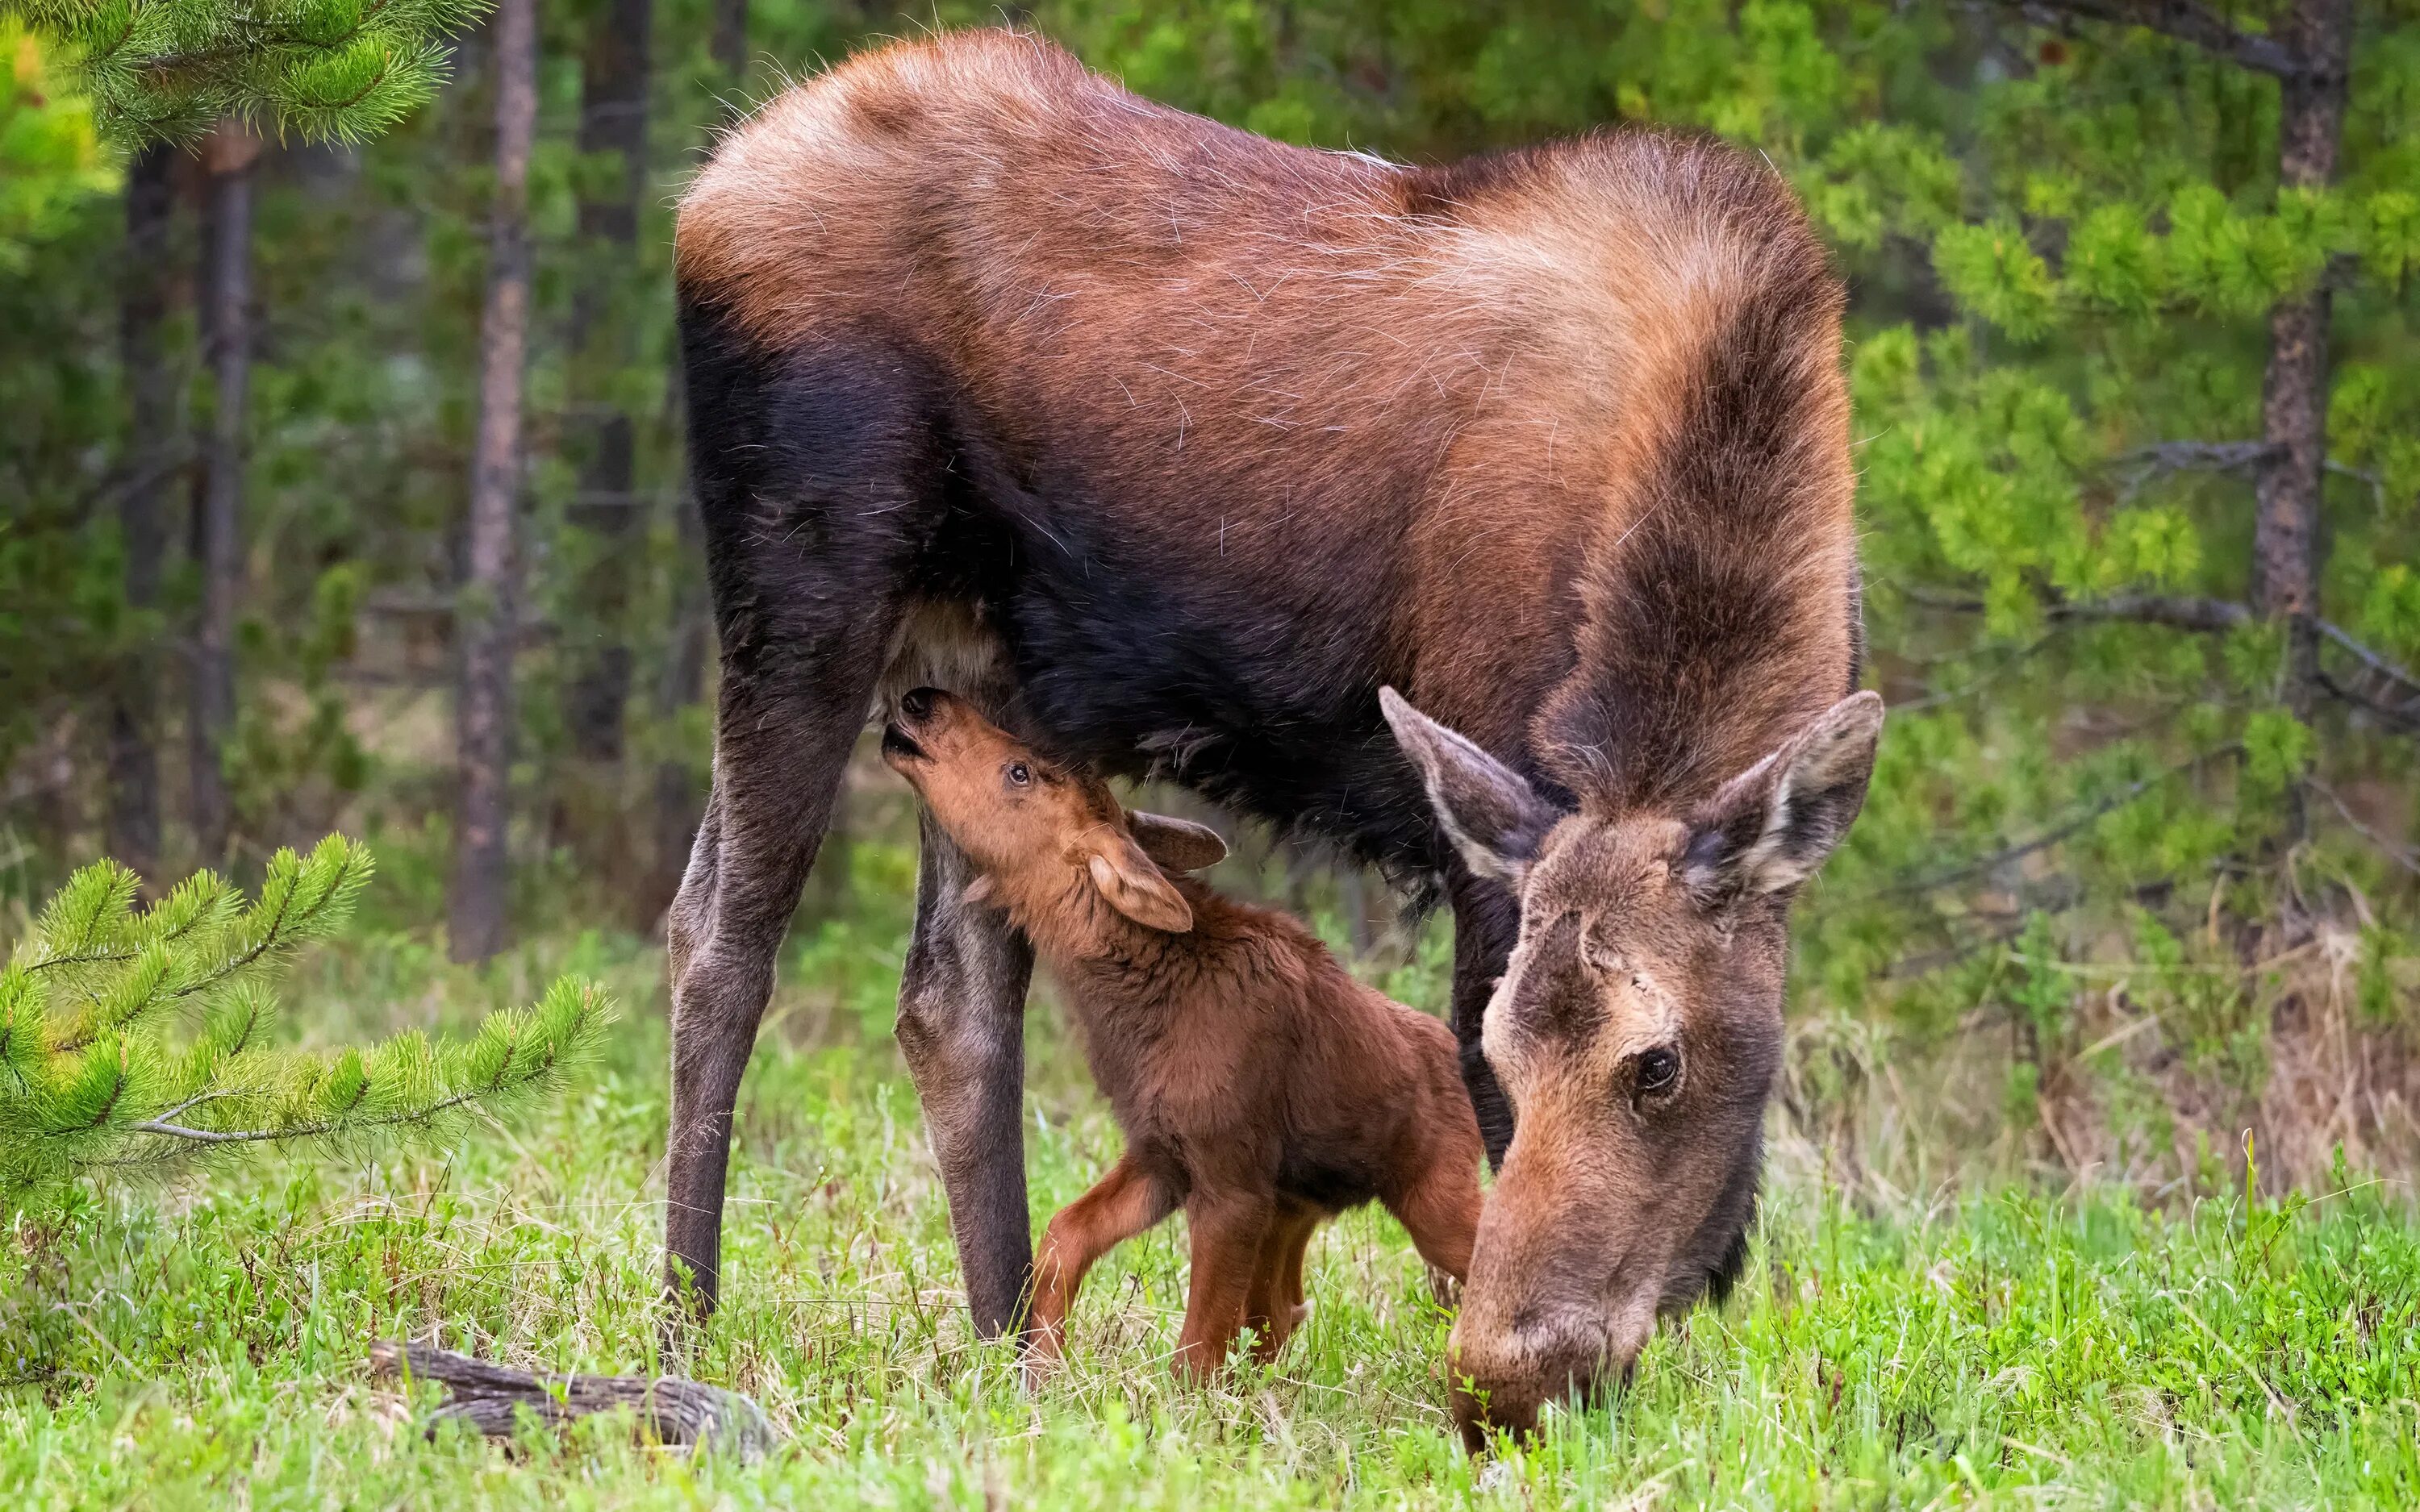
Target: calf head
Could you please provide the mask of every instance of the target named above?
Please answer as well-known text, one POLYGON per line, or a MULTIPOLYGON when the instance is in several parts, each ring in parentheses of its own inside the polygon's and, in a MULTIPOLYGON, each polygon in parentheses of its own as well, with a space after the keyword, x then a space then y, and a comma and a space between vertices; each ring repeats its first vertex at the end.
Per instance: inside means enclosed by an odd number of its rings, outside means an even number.
POLYGON ((1520 940, 1484 1013, 1483 1048, 1516 1113, 1515 1134, 1484 1210, 1450 1347, 1455 1417, 1475 1445, 1491 1427, 1528 1432, 1544 1400, 1621 1380, 1664 1315, 1727 1288, 1743 1262, 1761 1166, 1762 1114, 1782 1050, 1787 909, 1795 888, 1827 856, 1861 809, 1883 717, 1880 698, 1865 691, 1834 705, 1703 803, 1683 812, 1564 812, 1474 744, 1422 715, 1388 689, 1381 702, 1399 741, 1420 773, 1445 831, 1472 871, 1512 888, 1520 902, 1520 940))
POLYGON ((1047 760, 954 695, 934 688, 918 688, 900 697, 881 742, 884 761, 910 781, 937 821, 980 873, 967 901, 997 903, 1030 932, 1041 923, 1074 929, 1100 913, 1095 901, 1127 918, 1153 929, 1182 933, 1192 927, 1191 908, 1162 870, 1181 872, 1215 864, 1226 852, 1216 832, 1184 820, 1123 810, 1105 783, 1090 775, 1047 760))

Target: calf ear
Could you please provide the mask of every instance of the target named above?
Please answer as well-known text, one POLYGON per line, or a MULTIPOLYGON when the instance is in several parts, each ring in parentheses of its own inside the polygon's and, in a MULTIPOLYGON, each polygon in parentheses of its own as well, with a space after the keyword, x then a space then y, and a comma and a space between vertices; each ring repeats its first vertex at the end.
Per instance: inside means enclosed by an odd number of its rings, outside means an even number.
POLYGON ((1681 873, 1693 893, 1708 903, 1783 890, 1802 882, 1818 869, 1845 834, 1862 808, 1875 756, 1885 709, 1879 694, 1864 690, 1834 705, 1761 761, 1726 784, 1695 817, 1681 873))
POLYGON ((1138 845, 1152 860, 1175 872, 1197 872, 1218 863, 1229 852, 1221 837, 1209 827, 1186 820, 1132 810, 1126 813, 1127 825, 1138 845))
POLYGON ((1182 895, 1140 847, 1124 836, 1117 836, 1087 860, 1090 877, 1106 901, 1121 914, 1149 928, 1178 933, 1190 932, 1194 922, 1190 908, 1182 895))
POLYGON ((1548 830, 1561 817, 1526 780, 1466 737, 1421 714, 1388 687, 1380 690, 1381 708, 1403 750, 1421 775, 1427 794, 1450 839, 1473 872, 1517 887, 1548 830))

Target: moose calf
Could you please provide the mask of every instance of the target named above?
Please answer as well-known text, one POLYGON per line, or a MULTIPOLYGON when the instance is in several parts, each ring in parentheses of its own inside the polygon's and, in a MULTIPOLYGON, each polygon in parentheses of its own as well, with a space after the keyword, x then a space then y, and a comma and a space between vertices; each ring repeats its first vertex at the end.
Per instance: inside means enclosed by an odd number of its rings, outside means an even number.
POLYGON ((1457 1044, 1445 1024, 1390 1001, 1351 977, 1291 916, 1230 901, 1182 875, 1225 855, 1218 835, 1188 822, 1124 811, 1102 781, 1046 761, 952 694, 923 687, 901 697, 881 748, 978 871, 968 900, 1003 909, 1062 986, 1084 1041, 1090 1065, 1129 1143, 1110 1173, 1050 1221, 1035 1265, 1032 1347, 1042 1363, 1063 1353, 1065 1320, 1091 1264, 1183 1205, 1190 1227, 1192 1275, 1175 1369, 1197 1380, 1218 1368, 1243 1327, 1257 1331, 1256 1355, 1272 1359, 1303 1315, 1302 1258, 1316 1226, 1344 1209, 1375 1198, 1402 1222, 1428 1264, 1460 1281, 1466 1272, 1480 1208, 1481 1134, 1458 1072, 1457 1044))

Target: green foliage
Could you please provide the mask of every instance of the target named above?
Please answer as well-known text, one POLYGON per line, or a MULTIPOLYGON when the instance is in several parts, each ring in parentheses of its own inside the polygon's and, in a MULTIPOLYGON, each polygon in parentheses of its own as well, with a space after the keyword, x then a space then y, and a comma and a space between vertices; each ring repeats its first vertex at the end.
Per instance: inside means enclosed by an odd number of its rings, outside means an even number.
MULTIPOLYGON (((1072 1325, 1070 1367, 1037 1391, 1022 1384, 1008 1349, 973 1340, 954 1298, 954 1242, 913 1092, 890 1048, 842 1020, 821 1043, 768 1042, 750 1072, 735 1149, 722 1311, 688 1375, 748 1390, 790 1435, 765 1461, 665 1457, 611 1421, 501 1448, 449 1430, 426 1443, 400 1419, 433 1403, 366 1396, 362 1364, 370 1339, 427 1336, 512 1361, 615 1374, 657 1368, 659 1208, 635 1199, 662 1152, 661 1020, 644 1014, 608 1048, 588 1084, 500 1139, 427 1156, 276 1164, 273 1180, 174 1205, 129 1191, 71 1229, 0 1231, 0 1479, 27 1511, 122 1504, 551 1507, 834 1506, 1225 1509, 1944 1506, 2404 1507, 2420 1498, 2420 1230, 2392 1191, 2339 1170, 2316 1202, 2252 1200, 2225 1170, 2165 1208, 2113 1191, 1941 1190, 1893 1168, 1914 1195, 1852 1201, 1816 1182, 1784 1143, 1745 1271, 1730 1302, 1660 1332, 1617 1402, 1550 1415, 1544 1443, 1490 1461, 1465 1457, 1445 1423, 1438 1361, 1448 1322, 1402 1229, 1370 1207, 1322 1231, 1306 1270, 1312 1313, 1276 1366, 1196 1389, 1169 1376, 1187 1260, 1181 1220, 1118 1247, 1094 1269, 1072 1325)), ((1121 1144, 1048 1013, 1034 1013, 1023 1127, 1037 1219, 1080 1194, 1121 1144)), ((410 1019, 467 1008, 409 969, 382 999, 384 967, 360 952, 329 958, 330 989, 410 1019)), ((597 964, 646 992, 661 958, 638 952, 597 964)))
POLYGON ((247 903, 225 879, 203 872, 138 910, 138 878, 111 861, 81 869, 42 911, 0 974, 0 1200, 13 1209, 79 1179, 122 1168, 163 1166, 264 1143, 347 1142, 395 1132, 428 1133, 472 1115, 533 1102, 556 1090, 567 1061, 592 1049, 611 1009, 596 987, 565 977, 531 1009, 491 1013, 466 1042, 438 1041, 411 1030, 366 1047, 313 1053, 271 1044, 275 973, 302 946, 335 934, 371 874, 367 849, 333 836, 304 856, 287 849, 271 856, 257 898, 247 903))
MULTIPOLYGON (((2375 933, 2393 966, 2360 978, 2361 1022, 2390 1041, 2412 1024, 2420 903, 2406 865, 2420 743, 2330 700, 2301 721, 2284 713, 2287 635, 2255 617, 2211 631, 2122 617, 2144 595, 2247 604, 2269 301, 2327 272, 2335 301, 2321 615, 2392 662, 2420 658, 2420 360, 2412 294, 2420 249, 2420 30, 2407 6, 2363 10, 2337 182, 2319 195, 2277 191, 2277 85, 2149 31, 2084 23, 2052 36, 1998 8, 1857 0, 1487 1, 1046 0, 1016 14, 1152 97, 1291 140, 1425 162, 1621 122, 1720 131, 1769 160, 1804 195, 1853 288, 1849 344, 1873 682, 1894 708, 1871 799, 1849 844, 1800 905, 1794 1011, 1809 1023, 1858 1022, 1903 1073, 1968 1052, 2018 1060, 2009 955, 2038 918, 2060 969, 2092 984, 2041 1057, 2034 1103, 2159 1149, 2135 1174, 2156 1187, 2189 1166, 2200 1120, 2225 1149, 2261 1103, 2268 1009, 2353 995, 2256 971, 2288 918, 2324 919, 2328 952, 2375 933), (2145 956, 2138 909, 2189 949, 2176 968, 2145 956), (2186 1061, 2233 1080, 2187 1086, 2157 1068, 2186 1061)), ((411 887, 381 889, 385 922, 423 930, 440 910, 454 748, 445 726, 456 601, 454 542, 471 438, 486 206, 487 100, 460 86, 353 153, 272 155, 262 171, 239 723, 218 756, 234 795, 240 863, 285 838, 346 826, 423 850, 411 887)), ((525 927, 636 918, 663 901, 594 849, 637 834, 663 774, 702 786, 712 716, 676 684, 672 616, 704 574, 678 519, 684 457, 671 324, 669 193, 644 194, 635 254, 598 281, 576 198, 622 166, 576 150, 581 55, 598 7, 548 8, 534 183, 527 624, 517 707, 516 905, 525 927), (567 795, 563 691, 582 653, 609 631, 634 655, 624 759, 585 809, 567 795), (629 417, 638 530, 613 541, 581 528, 580 463, 603 398, 629 417), (586 590, 604 550, 625 554, 627 596, 586 590)), ((106 713, 93 697, 126 647, 166 644, 192 612, 191 565, 175 561, 158 608, 130 612, 113 517, 127 439, 115 362, 118 207, 60 170, 0 302, 0 792, 32 795, 1 818, 0 857, 20 894, 57 883, 54 857, 91 851, 106 811, 106 713)), ((902 30, 890 13, 796 0, 752 0, 749 48, 773 64, 739 84, 706 50, 715 9, 704 0, 659 0, 647 181, 668 187, 725 110, 902 30)), ((805 1011, 883 1021, 891 910, 869 897, 908 836, 880 815, 891 779, 871 772, 847 799, 871 859, 846 898, 815 905, 794 941, 805 1011)), ((175 852, 178 689, 172 677, 162 737, 175 852)), ((1428 999, 1443 977, 1434 925, 1402 980, 1428 999)), ((1985 1143, 2045 1126, 1981 1118, 1940 1137, 1985 1143)), ((168 357, 183 372, 200 356, 190 314, 173 315, 168 357)), ((950 0, 920 23, 996 23, 996 8, 950 0)), ((2339 685, 2359 685, 2351 656, 2331 640, 2321 654, 2339 685)), ((2310 1176, 2291 1141, 2270 1138, 2276 1172, 2310 1176)), ((54 65, 45 113, 76 113, 54 65)), ((163 514, 181 516, 183 478, 163 484, 163 514)), ((2409 1064, 2398 1040, 2363 1064, 2409 1064)))
POLYGON ((356 141, 382 132, 431 97, 443 78, 444 39, 469 26, 492 0, 0 0, 0 14, 68 47, 103 131, 122 143, 195 137, 225 116, 271 121, 307 139, 356 141))
POLYGON ((50 63, 39 40, 0 18, 0 277, 23 275, 32 264, 31 246, 61 233, 83 200, 114 187, 116 177, 100 152, 89 106, 74 93, 53 93, 48 76, 50 63))

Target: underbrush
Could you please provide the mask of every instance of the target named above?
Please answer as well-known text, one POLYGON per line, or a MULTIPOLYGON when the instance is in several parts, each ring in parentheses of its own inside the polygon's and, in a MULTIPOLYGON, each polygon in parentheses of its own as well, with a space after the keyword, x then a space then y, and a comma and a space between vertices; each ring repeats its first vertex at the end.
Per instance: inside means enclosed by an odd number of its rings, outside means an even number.
MULTIPOLYGON (((1776 1114, 1776 1161, 1752 1263, 1731 1301, 1662 1335, 1620 1404, 1554 1418, 1542 1444, 1486 1463, 1466 1458, 1447 1427, 1438 1362, 1448 1324, 1402 1231, 1374 1211, 1349 1215, 1313 1246, 1311 1319, 1274 1369, 1193 1393, 1167 1374, 1184 1295, 1181 1221, 1121 1248, 1097 1270, 1075 1321, 1071 1367, 1033 1396, 1019 1389, 1008 1352, 969 1335, 942 1199, 912 1094, 864 992, 833 994, 829 933, 799 946, 744 1094, 727 1232, 726 1305, 691 1375, 752 1394, 790 1437, 775 1457, 752 1467, 633 1446, 617 1422, 504 1447, 415 1429, 432 1398, 371 1381, 365 1359, 374 1338, 423 1336, 520 1365, 618 1372, 656 1368, 663 1049, 657 953, 608 935, 564 939, 478 975, 447 968, 400 935, 307 963, 294 988, 330 1027, 456 1023, 563 968, 600 977, 632 1007, 608 1055, 557 1108, 442 1149, 367 1162, 262 1163, 207 1189, 117 1186, 53 1223, 19 1222, 0 1257, 0 1479, 13 1506, 643 1505, 1436 1506, 2096 1504, 2405 1506, 2420 1500, 2420 1236, 2397 1189, 2339 1176, 2313 1198, 2245 1199, 2242 1184, 2154 1204, 2132 1187, 1975 1181, 1898 1196, 1825 1180, 1823 1149, 1776 1114)), ((1078 1193, 1114 1156, 1120 1140, 1047 1010, 1032 1014, 1028 1144, 1036 1220, 1078 1193)))

